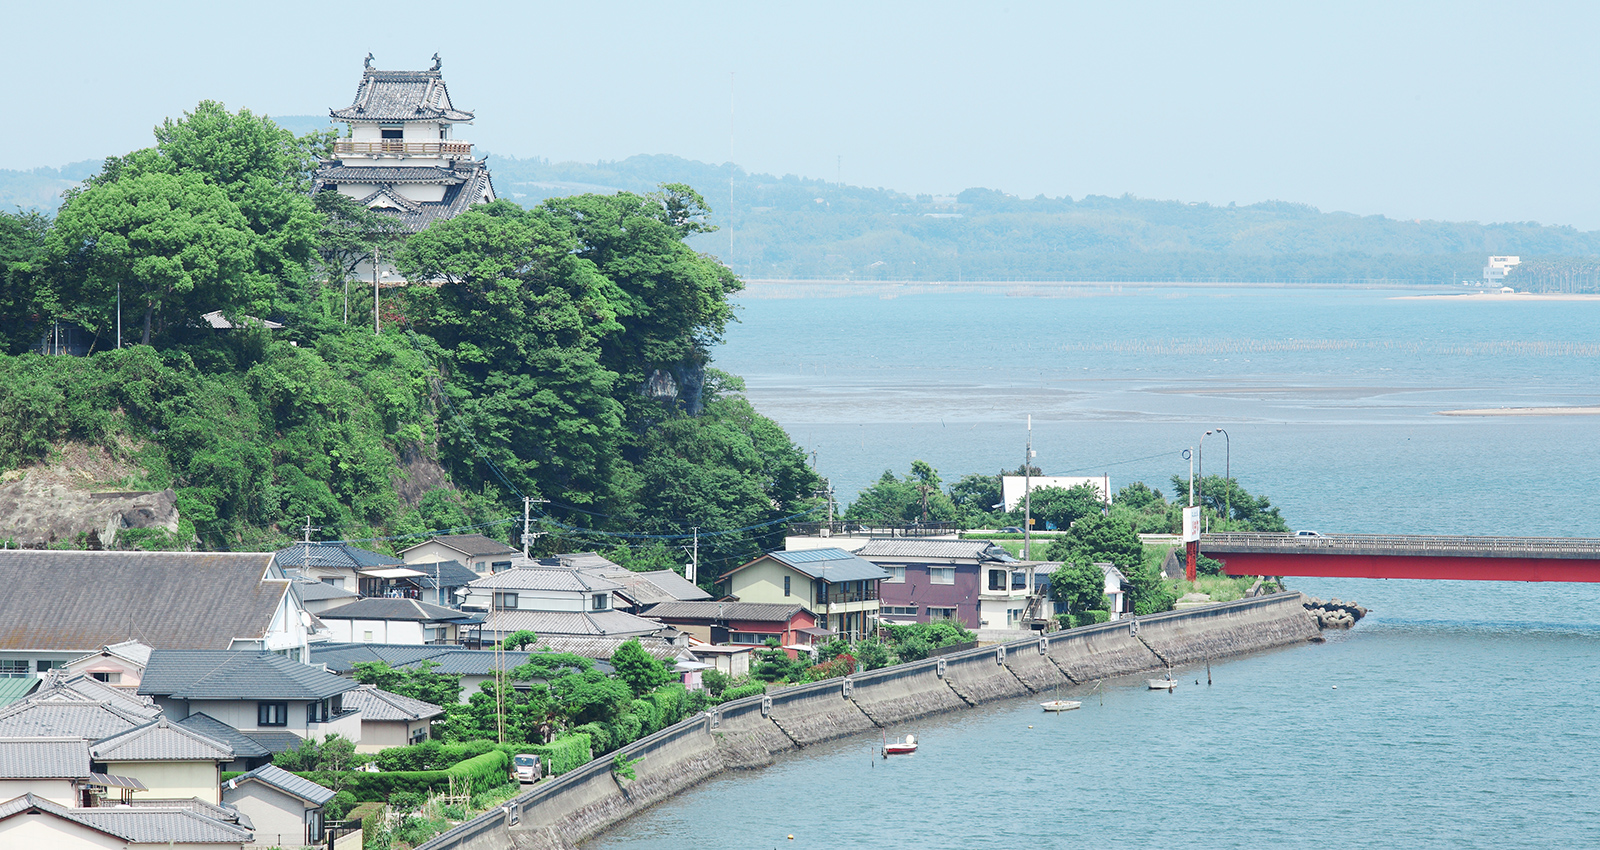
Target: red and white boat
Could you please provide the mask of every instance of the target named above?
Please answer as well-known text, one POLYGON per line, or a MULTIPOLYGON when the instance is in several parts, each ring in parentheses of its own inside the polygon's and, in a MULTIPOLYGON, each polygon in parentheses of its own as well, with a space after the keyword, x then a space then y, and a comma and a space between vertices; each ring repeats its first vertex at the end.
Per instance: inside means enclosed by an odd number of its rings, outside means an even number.
POLYGON ((908 754, 914 753, 917 749, 917 744, 913 735, 907 735, 904 743, 885 743, 883 747, 883 757, 886 758, 891 755, 908 754))

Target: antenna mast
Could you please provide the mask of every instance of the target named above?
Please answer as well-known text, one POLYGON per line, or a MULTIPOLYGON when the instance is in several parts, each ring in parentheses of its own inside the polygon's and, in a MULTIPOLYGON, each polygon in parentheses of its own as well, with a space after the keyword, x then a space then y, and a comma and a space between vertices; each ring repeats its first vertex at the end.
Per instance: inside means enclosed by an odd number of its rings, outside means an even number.
POLYGON ((1024 497, 1025 507, 1024 539, 1023 560, 1031 560, 1031 529, 1032 525, 1031 510, 1031 462, 1034 456, 1034 452, 1031 448, 1031 413, 1027 418, 1027 437, 1024 467, 1025 489, 1024 497))

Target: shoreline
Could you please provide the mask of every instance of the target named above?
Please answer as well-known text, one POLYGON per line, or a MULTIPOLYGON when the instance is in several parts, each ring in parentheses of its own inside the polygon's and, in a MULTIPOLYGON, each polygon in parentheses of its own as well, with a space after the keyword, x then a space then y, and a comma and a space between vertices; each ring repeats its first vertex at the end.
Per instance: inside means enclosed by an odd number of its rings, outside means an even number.
POLYGON ((1455 292, 1434 294, 1393 296, 1391 300, 1410 300, 1461 299, 1488 302, 1553 301, 1600 301, 1600 294, 1576 293, 1536 293, 1522 292, 1510 293, 1488 292, 1455 292))
POLYGON ((1008 699, 1033 697, 1051 690, 1164 669, 1178 668, 1321 640, 1321 628, 1306 607, 1308 598, 1298 590, 1083 627, 782 689, 724 704, 593 760, 419 846, 419 850, 570 850, 631 816, 724 771, 764 768, 785 752, 921 718, 1008 699), (637 777, 623 781, 612 769, 616 759, 636 764, 637 777))

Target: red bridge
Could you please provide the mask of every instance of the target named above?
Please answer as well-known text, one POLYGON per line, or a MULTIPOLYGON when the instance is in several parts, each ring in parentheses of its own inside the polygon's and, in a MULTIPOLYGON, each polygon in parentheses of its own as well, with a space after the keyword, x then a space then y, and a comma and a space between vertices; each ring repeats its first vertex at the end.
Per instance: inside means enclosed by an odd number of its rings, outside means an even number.
POLYGON ((1600 582, 1600 540, 1576 538, 1518 538, 1451 536, 1329 535, 1310 537, 1269 533, 1223 533, 1201 535, 1200 552, 1223 563, 1227 575, 1245 575, 1514 581, 1600 582))

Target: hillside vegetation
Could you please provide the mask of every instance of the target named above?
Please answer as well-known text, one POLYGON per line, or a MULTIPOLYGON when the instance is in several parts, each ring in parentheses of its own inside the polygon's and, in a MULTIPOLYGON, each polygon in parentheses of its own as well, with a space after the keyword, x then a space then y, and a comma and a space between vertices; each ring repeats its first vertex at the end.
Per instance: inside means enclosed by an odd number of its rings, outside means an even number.
MULTIPOLYGON (((786 433, 743 400, 738 380, 709 368, 709 351, 733 316, 728 297, 742 285, 724 266, 691 250, 686 240, 710 230, 705 202, 687 186, 554 200, 525 208, 503 201, 436 225, 405 243, 398 263, 411 277, 439 283, 385 291, 375 306, 371 291, 345 282, 351 258, 401 242, 377 217, 352 204, 305 194, 327 136, 296 137, 262 117, 208 103, 156 129, 156 145, 112 159, 72 193, 52 220, 35 214, 0 214, 0 473, 48 463, 68 444, 88 445, 138 470, 116 481, 85 484, 124 490, 175 488, 182 522, 177 534, 138 536, 137 545, 259 550, 287 543, 309 519, 320 539, 393 538, 426 530, 484 525, 484 533, 505 540, 528 495, 540 520, 539 551, 602 548, 624 563, 656 567, 684 561, 676 537, 701 527, 702 575, 757 551, 782 531, 780 519, 812 508, 817 481, 786 433), (82 328, 88 356, 41 356, 28 350, 62 324, 82 328), (235 328, 216 330, 199 317, 220 309, 235 328), (116 339, 118 289, 122 300, 122 348, 116 339), (269 331, 255 316, 284 324, 269 331)), ((379 539, 365 545, 393 550, 413 541, 379 539)))

